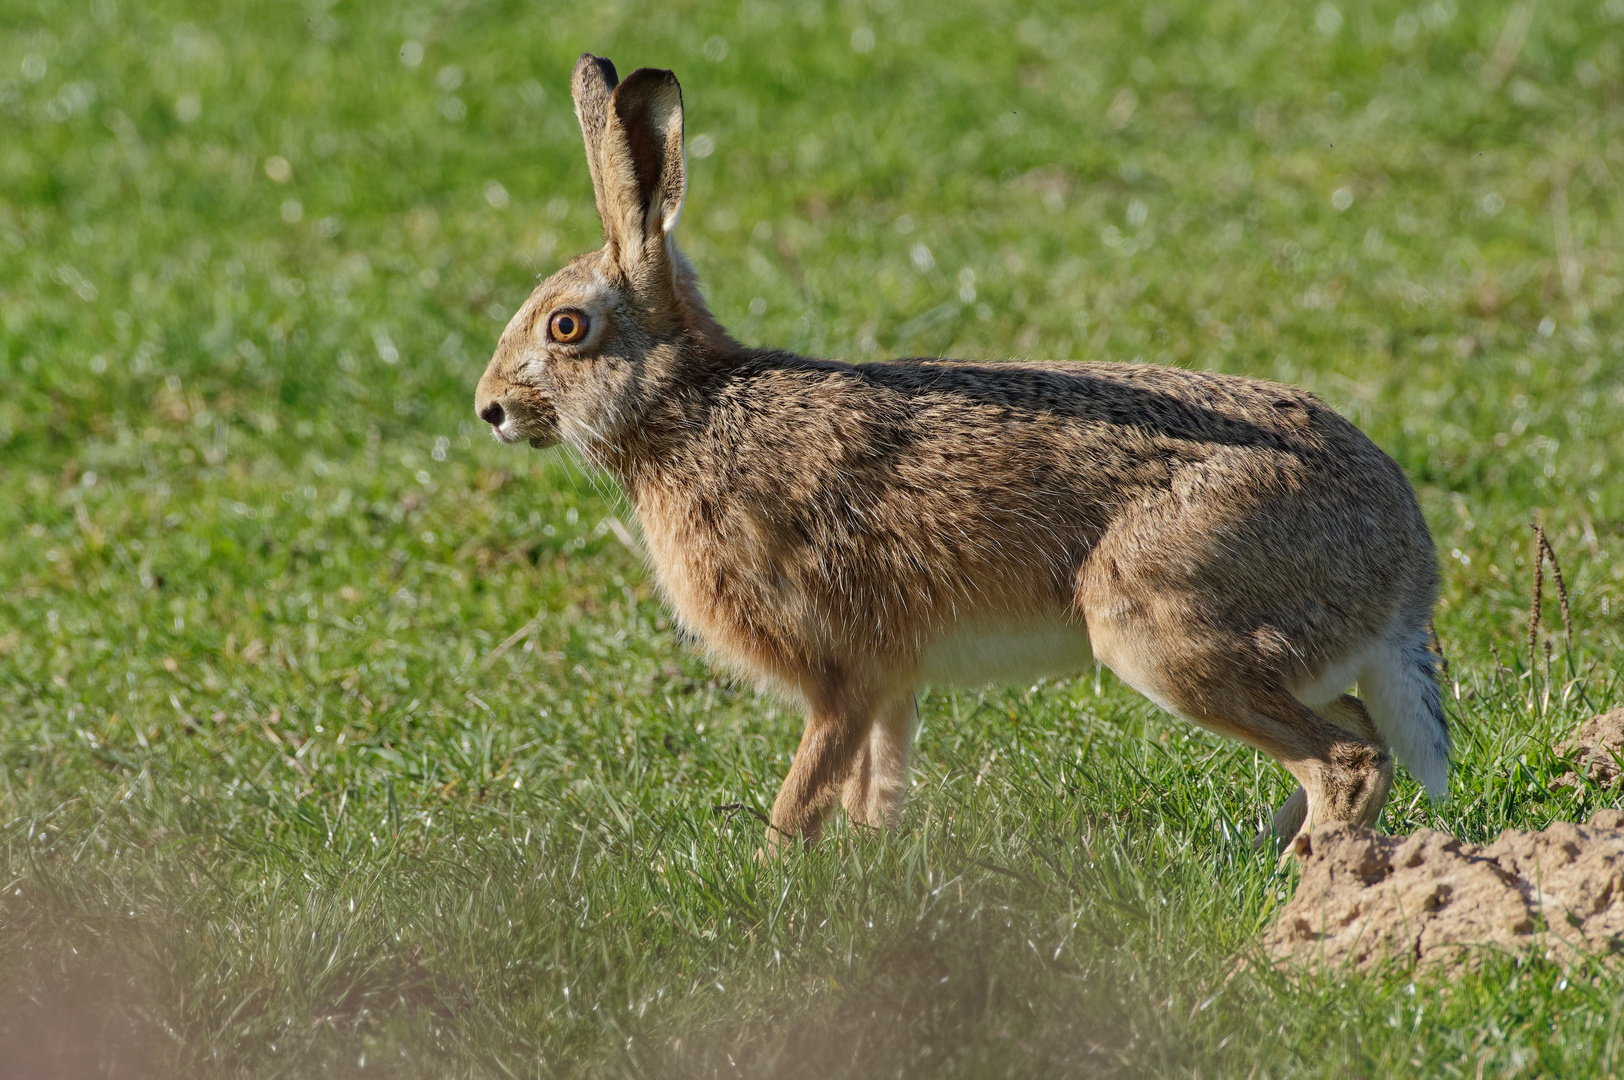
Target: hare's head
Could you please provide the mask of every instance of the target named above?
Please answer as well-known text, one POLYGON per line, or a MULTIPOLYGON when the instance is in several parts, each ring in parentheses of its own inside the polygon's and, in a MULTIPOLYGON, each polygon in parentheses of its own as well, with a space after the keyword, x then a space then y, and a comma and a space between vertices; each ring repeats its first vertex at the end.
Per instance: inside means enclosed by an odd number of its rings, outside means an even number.
POLYGON ((694 285, 693 274, 672 240, 685 195, 682 100, 678 82, 669 70, 639 69, 621 83, 610 61, 584 54, 575 69, 571 85, 606 243, 601 250, 576 257, 534 289, 507 326, 476 391, 476 411, 501 441, 547 446, 562 438, 590 456, 625 439, 649 405, 679 377, 686 359, 732 345, 707 312, 694 285))

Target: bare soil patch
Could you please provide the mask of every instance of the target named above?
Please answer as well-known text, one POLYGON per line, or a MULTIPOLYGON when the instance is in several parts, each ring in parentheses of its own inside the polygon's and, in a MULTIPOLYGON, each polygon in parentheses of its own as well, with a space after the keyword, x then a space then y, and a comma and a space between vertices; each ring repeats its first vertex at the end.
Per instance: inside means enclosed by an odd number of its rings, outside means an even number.
POLYGON ((1558 756, 1568 758, 1574 768, 1551 783, 1552 788, 1577 787, 1581 772, 1597 786, 1605 788, 1617 785, 1621 775, 1621 764, 1624 760, 1624 707, 1593 717, 1583 723, 1575 733, 1554 748, 1558 756))
POLYGON ((1583 955, 1608 954, 1624 950, 1624 810, 1602 810, 1584 825, 1560 821, 1536 833, 1509 829, 1488 845, 1476 846, 1431 829, 1396 838, 1344 823, 1299 836, 1292 847, 1303 868, 1300 886, 1264 940, 1270 956, 1313 965, 1366 967, 1396 961, 1424 966, 1470 964, 1484 947, 1565 962, 1583 955))
MULTIPOLYGON (((1560 961, 1624 951, 1624 810, 1599 810, 1586 825, 1559 821, 1538 832, 1507 830, 1488 845, 1472 845, 1440 831, 1420 830, 1408 836, 1386 836, 1352 825, 1332 825, 1298 837, 1291 847, 1303 870, 1299 888, 1263 941, 1271 957, 1318 965, 1366 967, 1396 961, 1425 966, 1471 964, 1484 948, 1560 961)), ((1624 711, 1624 707, 1592 717, 1553 749, 1572 766, 1551 784, 1553 788, 1577 786, 1583 779, 1606 789, 1624 780, 1624 711)))

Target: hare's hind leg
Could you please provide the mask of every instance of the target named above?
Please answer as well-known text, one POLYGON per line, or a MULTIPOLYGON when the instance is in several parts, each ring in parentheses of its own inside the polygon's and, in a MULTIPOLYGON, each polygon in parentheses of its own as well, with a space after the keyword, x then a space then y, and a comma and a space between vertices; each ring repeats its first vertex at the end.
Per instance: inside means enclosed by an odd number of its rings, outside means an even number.
POLYGON ((1241 728, 1236 736, 1272 754, 1298 781, 1304 791, 1301 819, 1292 830, 1293 800, 1289 797, 1276 824, 1277 842, 1287 843, 1298 830, 1338 821, 1374 826, 1390 793, 1393 776, 1392 758, 1358 699, 1346 694, 1315 712, 1289 694, 1281 691, 1257 694, 1240 711, 1241 728))
MULTIPOLYGON (((1342 729, 1384 749, 1386 744, 1359 698, 1349 695, 1343 695, 1314 710, 1342 729)), ((1302 829, 1308 814, 1308 792, 1300 785, 1274 813, 1270 828, 1260 833, 1253 842, 1256 847, 1272 842, 1277 850, 1282 849, 1302 829)), ((1386 772, 1385 783, 1390 790, 1392 766, 1390 757, 1385 763, 1378 764, 1377 768, 1386 772)), ((1379 804, 1370 816, 1369 824, 1374 824, 1381 808, 1379 804)))
POLYGON ((1190 714, 1197 722, 1255 746, 1274 757, 1297 779, 1304 793, 1299 821, 1295 792, 1276 815, 1275 832, 1277 843, 1286 844, 1297 831, 1336 821, 1374 826, 1390 793, 1393 775, 1392 757, 1383 745, 1364 737, 1353 711, 1362 717, 1364 709, 1346 704, 1357 699, 1342 699, 1324 711, 1338 714, 1335 721, 1308 708, 1284 690, 1262 689, 1218 713, 1190 714), (1338 721, 1350 722, 1355 731, 1346 730, 1338 721))
POLYGON ((1304 705, 1259 664, 1250 661, 1244 643, 1188 634, 1178 618, 1158 618, 1155 606, 1112 607, 1101 605, 1090 610, 1088 624, 1097 656, 1131 686, 1174 713, 1260 749, 1281 763, 1304 788, 1301 821, 1295 821, 1298 804, 1289 798, 1278 817, 1279 835, 1293 824, 1308 828, 1336 820, 1373 825, 1388 797, 1392 776, 1392 758, 1383 745, 1366 737, 1364 710, 1335 701, 1336 722, 1304 705))
MULTIPOLYGON (((1315 710, 1343 729, 1399 757, 1421 781, 1434 801, 1441 801, 1447 794, 1450 742, 1437 673, 1437 659, 1431 649, 1424 615, 1397 618, 1379 649, 1374 650, 1357 677, 1362 698, 1344 694, 1315 710)), ((1283 845, 1302 827, 1307 811, 1307 793, 1300 787, 1275 814, 1271 831, 1277 843, 1283 845)), ((1390 758, 1381 764, 1385 785, 1391 787, 1393 763, 1390 758)), ((1380 805, 1368 814, 1367 824, 1374 825, 1380 805)), ((1262 834, 1259 843, 1268 839, 1270 834, 1262 834)))
POLYGON ((1307 816, 1308 800, 1306 788, 1299 785, 1282 803, 1272 816, 1270 828, 1259 832, 1253 842, 1253 849, 1257 850, 1270 843, 1278 854, 1285 846, 1301 829, 1307 816))
POLYGON ((890 701, 878 711, 843 790, 843 805, 853 823, 877 828, 894 825, 900 811, 901 800, 906 784, 906 768, 915 710, 914 694, 910 692, 890 701))

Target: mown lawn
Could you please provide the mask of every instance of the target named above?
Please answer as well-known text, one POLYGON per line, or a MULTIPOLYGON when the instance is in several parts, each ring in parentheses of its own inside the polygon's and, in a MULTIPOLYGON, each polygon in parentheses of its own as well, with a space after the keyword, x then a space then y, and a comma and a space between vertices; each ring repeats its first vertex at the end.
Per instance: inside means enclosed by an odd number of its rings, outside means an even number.
POLYGON ((1624 974, 1489 960, 1471 976, 1296 974, 1262 965, 1252 945, 1294 883, 1247 842, 1288 786, 1277 766, 1165 716, 1102 672, 1026 687, 927 693, 907 821, 889 836, 836 831, 812 854, 760 865, 754 808, 769 806, 800 725, 793 711, 713 674, 678 641, 652 593, 625 506, 565 454, 496 447, 471 415, 472 388, 502 325, 536 279, 599 237, 566 80, 579 51, 677 70, 688 101, 690 195, 681 234, 717 312, 745 340, 856 358, 919 354, 1141 360, 1255 374, 1307 385, 1363 425, 1415 480, 1445 567, 1437 629, 1449 659, 1458 766, 1442 809, 1402 778, 1383 825, 1445 827, 1475 840, 1616 804, 1616 793, 1548 791, 1552 738, 1624 696, 1624 324, 1615 313, 1624 285, 1624 4, 1187 2, 1078 5, 952 0, 381 4, 0 0, 0 1060, 35 1075, 268 1076, 1593 1076, 1622 1067, 1624 974), (1548 529, 1572 601, 1569 639, 1551 587, 1530 660, 1531 521, 1548 529))

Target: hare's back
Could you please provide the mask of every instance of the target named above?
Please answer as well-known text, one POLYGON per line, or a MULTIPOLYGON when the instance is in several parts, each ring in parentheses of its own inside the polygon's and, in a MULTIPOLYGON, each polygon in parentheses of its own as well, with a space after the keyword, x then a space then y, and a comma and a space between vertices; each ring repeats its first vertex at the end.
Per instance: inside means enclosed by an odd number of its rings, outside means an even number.
POLYGON ((973 363, 931 360, 891 361, 854 365, 779 355, 760 357, 754 370, 733 373, 711 418, 719 449, 749 465, 732 475, 738 483, 770 476, 780 499, 787 475, 825 492, 825 472, 864 482, 838 485, 841 492, 888 490, 916 501, 929 494, 970 497, 988 507, 1062 487, 1093 529, 1103 528, 1118 508, 1178 487, 1187 499, 1245 503, 1272 487, 1296 490, 1302 497, 1371 509, 1419 523, 1413 492, 1398 466, 1354 426, 1310 393, 1295 387, 1242 377, 1148 365, 1101 363, 973 363))
POLYGON ((1238 376, 1142 364, 1061 362, 978 364, 928 360, 872 363, 853 370, 881 396, 905 399, 904 410, 923 437, 959 438, 971 430, 980 438, 1036 453, 1064 451, 1092 463, 1160 461, 1173 471, 1186 464, 1224 460, 1234 464, 1285 459, 1319 490, 1351 488, 1374 500, 1414 504, 1413 492, 1398 466, 1363 433, 1312 394, 1297 387, 1238 376))
POLYGON ((1368 591, 1392 597, 1402 606, 1430 602, 1436 575, 1431 539, 1412 488, 1398 465, 1352 424, 1306 390, 1261 380, 1157 366, 1101 363, 961 364, 924 361, 874 364, 857 369, 888 393, 907 398, 922 441, 962 447, 978 442, 1000 448, 996 459, 1014 483, 1068 492, 1072 507, 1047 511, 1099 533, 1133 532, 1143 549, 1179 554, 1167 571, 1195 574, 1203 588, 1219 578, 1267 581, 1313 593, 1331 579, 1343 595, 1368 591))
POLYGON ((882 392, 903 395, 917 406, 939 412, 940 419, 962 410, 973 414, 991 409, 1012 420, 1094 428, 1104 438, 1115 428, 1142 437, 1229 446, 1304 444, 1320 429, 1321 437, 1351 434, 1369 442, 1309 392, 1291 386, 1237 376, 1144 364, 1081 362, 991 363, 922 360, 872 363, 854 369, 882 392))

